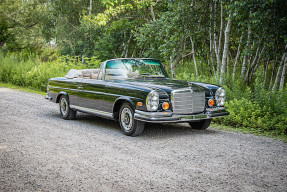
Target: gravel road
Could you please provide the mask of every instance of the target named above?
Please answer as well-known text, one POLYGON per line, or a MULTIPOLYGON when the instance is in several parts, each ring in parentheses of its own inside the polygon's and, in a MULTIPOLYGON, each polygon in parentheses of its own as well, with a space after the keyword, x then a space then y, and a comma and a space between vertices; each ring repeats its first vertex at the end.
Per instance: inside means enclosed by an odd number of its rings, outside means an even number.
POLYGON ((138 137, 127 137, 122 134, 117 123, 79 112, 77 120, 72 121, 60 119, 58 105, 44 99, 44 96, 0 87, 0 191, 126 191, 278 191, 287 191, 287 144, 281 141, 253 135, 218 130, 213 127, 203 131, 199 130, 193 130, 186 124, 180 124, 148 125, 142 135, 138 137))

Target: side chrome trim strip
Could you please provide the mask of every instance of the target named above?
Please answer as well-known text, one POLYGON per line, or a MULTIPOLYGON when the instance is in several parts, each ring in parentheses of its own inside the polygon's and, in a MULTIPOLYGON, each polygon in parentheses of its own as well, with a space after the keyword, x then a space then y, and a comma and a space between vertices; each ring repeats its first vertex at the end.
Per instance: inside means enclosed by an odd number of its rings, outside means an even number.
MULTIPOLYGON (((102 92, 91 91, 80 89, 74 89, 59 87, 54 87, 50 86, 50 89, 59 89, 72 91, 76 91, 89 93, 101 95, 105 95, 118 97, 125 96, 123 95, 114 94, 110 93, 102 92)), ((138 99, 140 98, 129 96, 130 98, 134 99, 138 99)), ((139 88, 138 90, 140 90, 139 88)))
POLYGON ((87 108, 74 105, 70 105, 70 108, 78 110, 84 112, 93 114, 104 117, 109 118, 113 119, 111 118, 113 118, 113 114, 111 113, 98 110, 87 108))

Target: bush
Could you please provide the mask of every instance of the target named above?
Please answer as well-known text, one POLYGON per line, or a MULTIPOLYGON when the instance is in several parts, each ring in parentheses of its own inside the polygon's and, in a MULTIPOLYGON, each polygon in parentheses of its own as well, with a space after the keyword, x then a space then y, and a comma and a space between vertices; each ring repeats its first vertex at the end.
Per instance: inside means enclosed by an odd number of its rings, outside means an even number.
POLYGON ((46 62, 41 61, 41 58, 33 55, 29 55, 22 53, 9 53, 5 55, 0 52, 0 82, 11 83, 19 86, 32 88, 38 90, 45 91, 47 84, 49 78, 56 77, 60 77, 65 75, 71 68, 78 69, 95 67, 99 67, 100 61, 94 58, 90 59, 87 59, 88 63, 87 65, 83 65, 79 59, 80 58, 66 56, 60 57, 55 60, 46 62))
POLYGON ((255 81, 253 91, 252 91, 250 87, 245 86, 245 90, 239 81, 233 82, 230 87, 224 86, 227 91, 227 98, 226 106, 231 115, 221 118, 214 120, 218 123, 226 125, 230 125, 238 128, 242 127, 256 133, 271 133, 274 135, 287 135, 287 90, 271 91, 266 90, 263 85, 263 79, 261 74, 257 74, 257 77, 255 81))

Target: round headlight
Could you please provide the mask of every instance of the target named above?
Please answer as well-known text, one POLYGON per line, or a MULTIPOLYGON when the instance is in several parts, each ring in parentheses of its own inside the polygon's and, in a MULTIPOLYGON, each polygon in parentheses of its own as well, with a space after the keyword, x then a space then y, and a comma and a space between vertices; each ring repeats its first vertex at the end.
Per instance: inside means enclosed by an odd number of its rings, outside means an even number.
POLYGON ((221 87, 221 88, 218 89, 215 94, 215 99, 218 107, 219 106, 224 106, 226 97, 225 89, 221 87))
POLYGON ((146 99, 146 104, 148 112, 149 111, 156 111, 158 109, 159 103, 159 95, 157 91, 153 90, 154 91, 151 91, 148 95, 146 99))

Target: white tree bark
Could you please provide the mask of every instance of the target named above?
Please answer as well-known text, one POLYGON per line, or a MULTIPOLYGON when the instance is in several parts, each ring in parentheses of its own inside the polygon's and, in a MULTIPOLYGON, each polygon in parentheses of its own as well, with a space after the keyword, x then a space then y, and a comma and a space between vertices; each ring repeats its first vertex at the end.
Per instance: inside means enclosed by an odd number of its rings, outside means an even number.
MULTIPOLYGON (((212 24, 213 16, 212 17, 213 9, 213 3, 211 0, 210 5, 210 24, 209 33, 210 49, 210 58, 213 71, 213 72, 210 73, 214 74, 216 73, 215 66, 214 50, 214 46, 212 36, 212 32, 213 32, 212 28, 212 24)), ((209 59, 208 60, 209 62, 209 59)))
POLYGON ((192 50, 193 60, 195 68, 196 76, 198 79, 198 70, 196 61, 195 56, 194 43, 191 36, 190 35, 190 39, 192 46, 192 50))
POLYGON ((218 51, 217 51, 219 56, 219 60, 220 62, 221 47, 222 47, 221 43, 222 45, 222 40, 223 26, 223 4, 221 0, 220 4, 221 2, 221 17, 220 30, 218 44, 218 51))
MULTIPOLYGON (((230 33, 231 29, 232 19, 229 19, 228 21, 226 26, 225 33, 224 47, 223 52, 221 68, 220 77, 220 84, 222 83, 223 77, 225 74, 226 70, 227 56, 229 52, 229 47, 230 33)), ((229 18, 230 18, 231 15, 229 15, 229 18)))
POLYGON ((238 62, 240 55, 240 51, 243 35, 243 33, 240 38, 239 44, 238 47, 235 61, 233 69, 233 79, 235 79, 236 73, 236 68, 238 64, 238 62))
POLYGON ((285 58, 287 48, 287 44, 285 47, 285 52, 284 52, 279 66, 276 77, 272 90, 274 91, 278 89, 280 82, 283 69, 285 58))
POLYGON ((175 78, 175 73, 174 64, 174 60, 172 56, 170 56, 171 70, 172 74, 172 78, 175 78))
POLYGON ((263 68, 264 76, 263 88, 265 88, 267 80, 268 69, 269 63, 269 58, 268 61, 267 60, 266 65, 263 66, 264 70, 263 68))
POLYGON ((151 13, 153 21, 155 21, 155 17, 153 9, 153 6, 151 4, 151 13))
POLYGON ((249 50, 249 46, 251 37, 251 28, 252 27, 248 26, 248 31, 247 42, 244 54, 242 67, 241 74, 241 78, 243 78, 247 68, 247 54, 249 50))
MULTIPOLYGON (((254 67, 256 63, 257 60, 260 47, 258 47, 256 51, 256 53, 252 63, 251 66, 249 65, 250 66, 247 71, 245 77, 245 79, 244 79, 246 83, 248 81, 249 73, 254 67)), ((249 63, 251 59, 251 58, 250 56, 249 63)), ((262 52, 264 49, 263 47, 262 52)))
POLYGON ((250 75, 249 80, 250 82, 252 78, 259 66, 259 62, 263 53, 264 53, 265 48, 265 44, 259 55, 257 59, 257 61, 256 61, 254 66, 255 66, 251 74, 250 75))
MULTIPOLYGON (((86 49, 86 44, 88 33, 86 33, 85 36, 84 48, 83 48, 82 63, 86 62, 85 61, 86 49)), ((89 16, 91 16, 92 6, 92 0, 90 0, 89 12, 89 16)))
POLYGON ((92 7, 92 0, 90 0, 89 15, 91 15, 92 7))
POLYGON ((232 58, 231 52, 229 51, 227 58, 227 72, 226 73, 229 78, 230 70, 230 58, 232 58))
POLYGON ((278 59, 277 55, 273 63, 273 68, 271 77, 269 85, 269 90, 271 90, 273 82, 273 80, 275 76, 277 64, 277 57, 278 59))
POLYGON ((287 55, 285 52, 284 65, 281 78, 279 89, 282 90, 283 90, 285 82, 285 79, 287 71, 287 55))
MULTIPOLYGON (((214 35, 214 48, 217 64, 217 76, 219 75, 220 71, 221 62, 220 59, 218 51, 217 38, 218 40, 216 29, 216 19, 214 19, 214 31, 213 29, 214 35)), ((214 8, 214 18, 216 18, 217 12, 217 4, 215 1, 214 8)))

